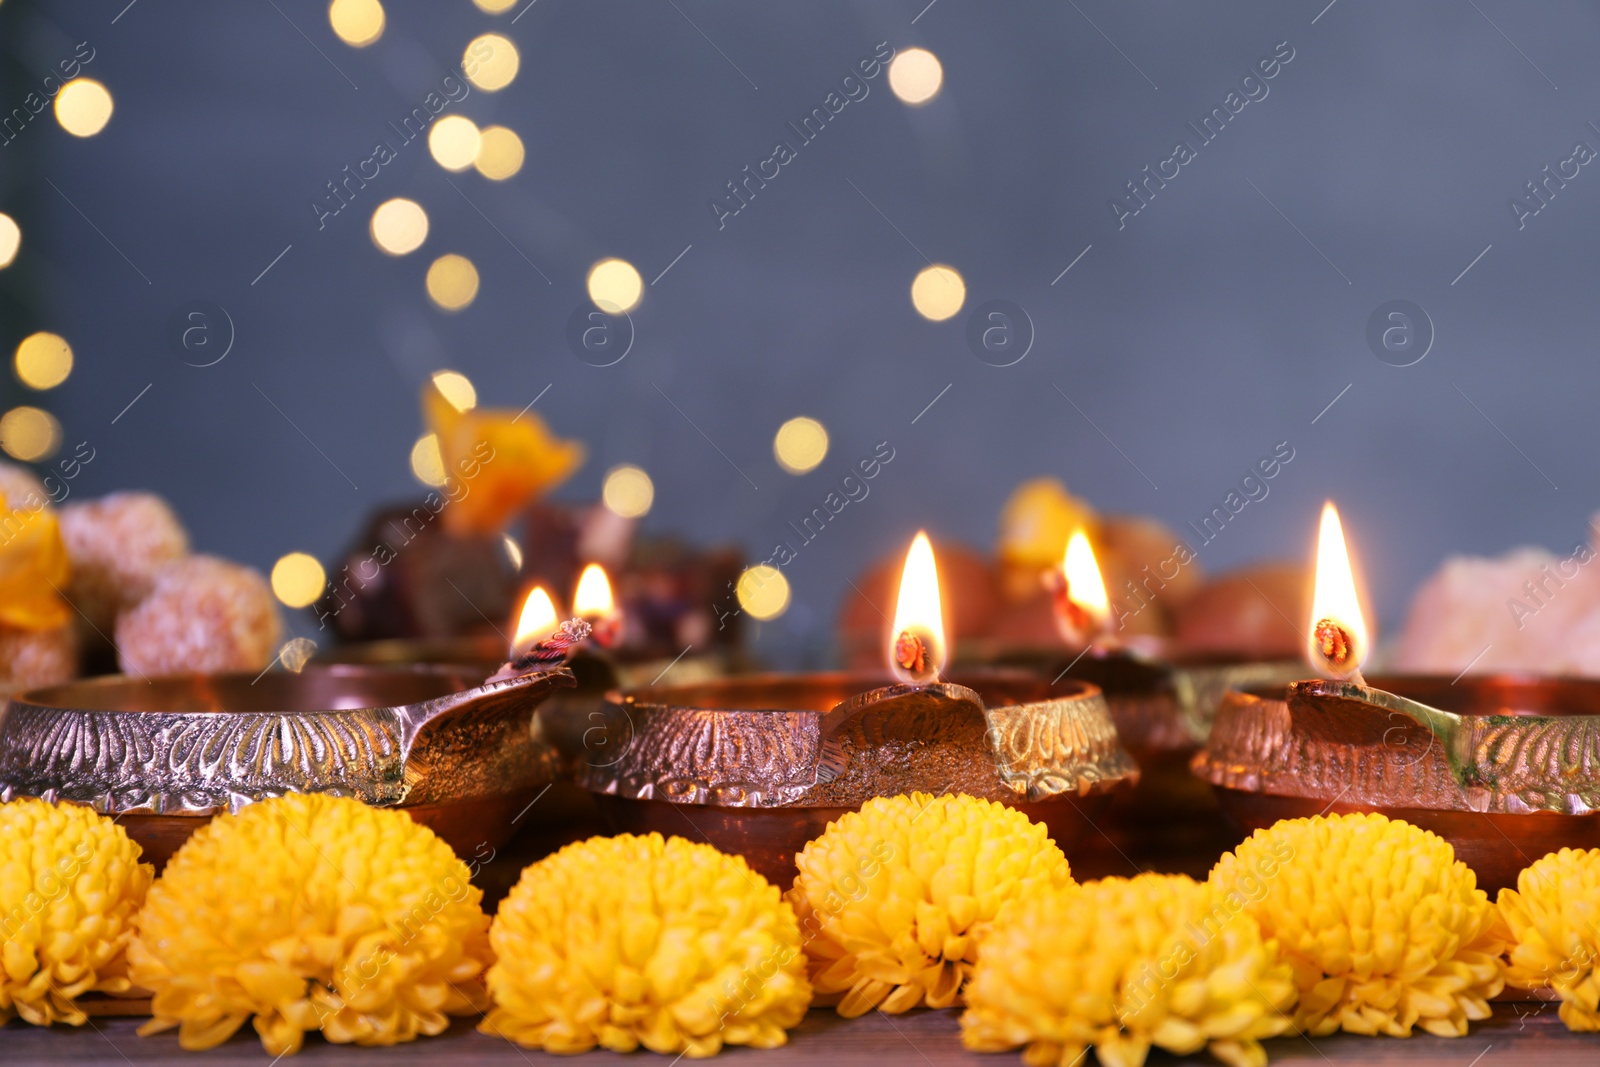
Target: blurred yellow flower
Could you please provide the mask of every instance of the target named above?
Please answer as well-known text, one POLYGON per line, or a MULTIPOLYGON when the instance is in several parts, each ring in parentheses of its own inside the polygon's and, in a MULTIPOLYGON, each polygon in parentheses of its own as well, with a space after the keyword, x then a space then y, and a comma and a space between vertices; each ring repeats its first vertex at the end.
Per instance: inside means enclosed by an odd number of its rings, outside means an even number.
POLYGON ((149 894, 129 956, 133 981, 154 993, 152 1018, 141 1035, 178 1027, 181 1047, 200 1051, 223 1043, 251 1016, 266 1052, 274 1056, 299 1051, 306 1031, 320 1030, 330 1042, 385 1046, 444 1031, 450 1015, 475 1014, 487 1004, 482 975, 491 959, 481 891, 469 884, 469 870, 444 842, 401 811, 374 809, 354 799, 294 794, 249 805, 237 814, 223 814, 196 832, 171 860, 149 894))
POLYGON ((854 1018, 876 1007, 892 1015, 923 1004, 941 1009, 955 1003, 978 955, 979 944, 993 922, 1011 902, 1030 894, 1073 884, 1068 863, 1043 826, 1001 804, 962 795, 914 795, 875 799, 835 821, 797 857, 799 875, 789 895, 804 930, 815 988, 819 996, 844 994, 836 1006, 839 1014, 854 1018))
POLYGON ((497 534, 516 513, 570 476, 583 462, 585 451, 582 443, 557 439, 539 415, 530 409, 518 413, 507 409, 459 409, 431 382, 422 389, 422 405, 428 428, 437 436, 448 493, 452 484, 461 483, 463 490, 442 513, 445 525, 452 534, 497 534))
POLYGON ((602 1047, 621 1053, 643 1046, 657 1053, 714 1056, 725 1044, 780 1047, 804 1015, 811 998, 795 915, 776 890, 740 859, 706 845, 652 834, 594 838, 571 845, 527 868, 497 913, 491 936, 497 960, 488 977, 496 1005, 479 1029, 560 1055, 602 1047))
POLYGON ((1456 858, 1449 842, 1405 822, 1370 813, 1284 820, 1254 835, 1218 862, 1209 879, 1222 890, 1238 895, 1267 938, 1276 939, 1293 970, 1300 996, 1295 1025, 1315 1037, 1342 1030, 1367 1035, 1409 1036, 1415 1025, 1437 1036, 1465 1036, 1469 1021, 1489 1018, 1488 1000, 1503 989, 1504 928, 1471 870, 1456 858))
POLYGON ((1181 1056, 1205 1050, 1232 1067, 1263 1067, 1267 1057, 1259 1041, 1288 1030, 1295 991, 1289 967, 1282 962, 1275 943, 1263 941, 1257 924, 1219 890, 1183 875, 1142 874, 1132 879, 1109 878, 1069 889, 1029 895, 1000 920, 986 942, 967 991, 962 1040, 968 1049, 992 1052, 1027 1046, 1023 1059, 1026 1064, 1070 1066, 1082 1062, 1089 1046, 1107 1067, 1140 1067, 1152 1046, 1181 1056))
POLYGON ((1023 483, 1016 487, 1003 505, 999 519, 998 550, 1002 562, 1010 566, 1035 572, 1060 567, 1070 535, 1081 529, 1094 539, 1097 516, 1088 503, 1071 495, 1061 481, 1052 477, 1041 477, 1023 483))
POLYGON ((32 631, 50 630, 66 625, 71 619, 70 611, 61 592, 70 578, 70 565, 55 513, 47 508, 10 508, 4 495, 0 495, 0 625, 32 631))
POLYGON ((1600 848, 1584 851, 1566 849, 1544 856, 1519 874, 1517 889, 1501 889, 1497 906, 1508 926, 1512 941, 1509 959, 1508 983, 1522 989, 1552 988, 1561 998, 1560 1018, 1572 1031, 1600 1031, 1600 924, 1600 848))
POLYGON ((133 917, 145 899, 154 868, 138 861, 142 850, 113 821, 83 806, 54 804, 31 798, 0 804, 0 980, 0 1025, 15 1015, 36 1026, 61 1022, 81 1026, 88 1018, 75 999, 88 991, 123 995, 131 990, 125 953, 133 932, 133 917))

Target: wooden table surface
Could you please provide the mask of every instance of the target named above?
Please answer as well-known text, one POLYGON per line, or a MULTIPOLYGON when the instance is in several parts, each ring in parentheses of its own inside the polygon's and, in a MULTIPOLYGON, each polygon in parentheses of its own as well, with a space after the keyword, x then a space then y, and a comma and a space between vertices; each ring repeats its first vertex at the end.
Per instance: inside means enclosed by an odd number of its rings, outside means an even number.
MULTIPOLYGON (((1539 1067, 1591 1067, 1600 1062, 1600 1034, 1572 1034, 1558 1021, 1554 1006, 1500 1004, 1493 1019, 1476 1025, 1466 1038, 1444 1039, 1421 1035, 1404 1040, 1343 1035, 1314 1039, 1277 1039, 1266 1043, 1271 1063, 1312 1067, 1357 1063, 1404 1064, 1416 1067, 1477 1067, 1537 1063, 1539 1067)), ((1021 1063, 1018 1054, 975 1054, 960 1047, 958 1010, 918 1011, 894 1017, 877 1014, 845 1021, 828 1009, 815 1009, 783 1048, 770 1051, 727 1049, 714 1062, 779 1067, 825 1062, 830 1067, 882 1067, 887 1064, 994 1067, 1021 1063)), ((193 1067, 200 1064, 266 1065, 271 1063, 249 1026, 227 1044, 203 1054, 183 1052, 171 1032, 143 1039, 135 1033, 139 1019, 100 1019, 92 1028, 37 1028, 13 1022, 0 1029, 0 1063, 28 1067, 58 1064, 110 1064, 114 1067, 193 1067)), ((521 1049, 500 1038, 479 1033, 464 1019, 443 1035, 385 1049, 332 1046, 314 1035, 290 1062, 385 1067, 397 1064, 447 1064, 453 1067, 607 1064, 668 1067, 673 1059, 641 1051, 627 1057, 601 1052, 566 1058, 521 1049)), ((1203 1054, 1183 1060, 1153 1052, 1149 1064, 1217 1063, 1203 1054)))

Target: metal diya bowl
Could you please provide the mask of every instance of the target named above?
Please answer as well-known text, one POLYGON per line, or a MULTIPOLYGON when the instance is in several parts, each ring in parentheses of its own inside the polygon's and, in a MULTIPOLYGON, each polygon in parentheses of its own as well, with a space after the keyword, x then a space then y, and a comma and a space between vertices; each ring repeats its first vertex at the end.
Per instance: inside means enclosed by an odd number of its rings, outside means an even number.
POLYGON ((783 888, 795 877, 794 855, 833 820, 873 798, 913 792, 962 793, 1003 802, 1045 822, 1064 851, 1084 834, 1093 808, 1112 790, 1138 781, 1138 769, 1121 746, 1100 692, 1090 684, 1072 682, 1057 687, 1023 674, 980 674, 922 686, 900 685, 870 673, 741 676, 692 685, 642 688, 609 694, 600 719, 587 736, 577 781, 597 795, 602 810, 618 830, 689 836, 745 856, 752 867, 783 888))
POLYGON ((158 867, 208 818, 264 798, 297 791, 356 797, 370 804, 404 809, 466 856, 483 842, 493 849, 509 838, 515 817, 564 769, 558 752, 541 737, 535 708, 550 690, 573 684, 572 673, 561 667, 486 685, 471 670, 443 667, 334 666, 310 666, 299 673, 192 675, 145 680, 118 675, 36 690, 12 698, 0 713, 0 800, 27 795, 83 803, 118 819, 158 867))
POLYGON ((1412 823, 1446 838, 1490 893, 1515 884, 1518 872, 1547 853, 1565 847, 1600 848, 1600 681, 1516 676, 1375 676, 1367 686, 1333 681, 1300 681, 1289 686, 1233 692, 1225 697, 1207 746, 1193 760, 1193 770, 1215 786, 1225 809, 1248 830, 1323 812, 1377 811, 1412 823))

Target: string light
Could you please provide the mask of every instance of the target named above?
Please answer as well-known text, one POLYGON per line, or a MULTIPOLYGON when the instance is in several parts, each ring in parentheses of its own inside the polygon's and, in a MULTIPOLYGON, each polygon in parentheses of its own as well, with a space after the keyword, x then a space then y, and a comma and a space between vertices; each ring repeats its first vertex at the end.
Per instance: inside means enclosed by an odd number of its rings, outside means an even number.
POLYGON ((446 254, 438 258, 430 265, 426 279, 426 287, 430 297, 442 310, 457 311, 471 304, 477 293, 479 282, 478 272, 472 262, 465 257, 455 254, 446 254))
POLYGON ((736 595, 742 608, 756 619, 765 621, 781 616, 787 609, 790 599, 790 586, 785 576, 776 567, 763 563, 748 568, 740 575, 735 587, 736 595))
POLYGON ((955 315, 964 304, 966 291, 962 277, 954 268, 941 264, 935 264, 924 269, 917 274, 911 286, 911 300, 916 310, 927 319, 934 321, 943 321, 955 315))
POLYGON ((394 198, 383 203, 374 211, 370 225, 371 238, 378 248, 389 255, 398 256, 408 254, 422 245, 426 239, 429 228, 429 220, 423 208, 412 199, 394 198))
POLYGON ((61 445, 61 426, 49 412, 30 406, 18 406, 0 417, 0 448, 13 458, 26 462, 34 462, 51 457, 61 445))
POLYGON ((428 433, 420 437, 413 446, 410 456, 410 465, 414 476, 422 483, 434 487, 443 486, 447 480, 445 468, 439 441, 436 434, 428 433))
POLYGON ((511 177, 520 171, 525 157, 525 149, 519 136, 509 128, 498 126, 489 126, 480 131, 480 146, 473 164, 479 173, 491 180, 500 181, 511 177))
POLYGON ((9 266, 14 259, 20 247, 21 239, 20 226, 8 215, 0 212, 0 269, 9 266))
POLYGON ((291 608, 304 608, 315 602, 322 595, 326 582, 325 572, 320 562, 308 554, 301 552, 292 552, 281 557, 272 568, 270 579, 273 592, 282 603, 291 608))
POLYGON ((602 498, 606 507, 619 516, 626 518, 638 518, 648 513, 653 503, 654 490, 653 483, 648 474, 639 467, 631 465, 620 465, 608 472, 603 483, 602 498))
POLYGON ((470 82, 476 87, 487 92, 494 92, 504 88, 516 77, 520 63, 520 57, 514 44, 507 38, 499 34, 489 33, 475 38, 468 46, 463 55, 463 68, 470 82))
POLYGON ((430 153, 439 165, 450 171, 461 171, 472 165, 478 154, 481 143, 480 131, 471 120, 459 115, 452 115, 437 119, 430 129, 428 141, 430 153))
POLYGON ((451 370, 441 370, 435 372, 431 377, 434 386, 458 412, 465 412, 475 407, 477 403, 477 394, 472 382, 462 373, 451 370))
POLYGON ((328 11, 329 21, 336 35, 346 44, 355 47, 364 47, 377 41, 382 35, 386 21, 385 13, 380 0, 331 0, 328 11))
POLYGON ((109 122, 114 106, 112 96, 103 84, 90 78, 78 78, 66 83, 56 95, 54 110, 58 123, 70 134, 83 138, 97 134, 109 122))
POLYGON ((67 342, 55 333, 37 332, 24 339, 17 347, 14 356, 14 368, 19 379, 30 388, 37 390, 51 389, 65 381, 73 369, 73 353, 67 342))
POLYGON ((942 66, 934 54, 922 48, 913 48, 899 53, 891 62, 888 71, 889 87, 899 99, 908 104, 915 106, 928 102, 938 93, 942 85, 942 66))
POLYGON ((608 258, 598 262, 592 267, 587 279, 587 287, 591 299, 601 310, 613 315, 623 314, 633 309, 642 298, 643 282, 639 272, 627 261, 615 258, 608 258))
POLYGON ((829 439, 826 429, 818 420, 800 415, 782 424, 774 438, 774 454, 781 467, 789 473, 799 475, 810 471, 822 462, 828 451, 829 439))

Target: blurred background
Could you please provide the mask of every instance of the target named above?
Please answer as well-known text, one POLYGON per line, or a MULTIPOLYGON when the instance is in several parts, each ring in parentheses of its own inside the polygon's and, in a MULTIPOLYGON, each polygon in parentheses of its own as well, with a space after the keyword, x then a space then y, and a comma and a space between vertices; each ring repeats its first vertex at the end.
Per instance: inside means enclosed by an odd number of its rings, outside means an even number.
POLYGON ((1537 544, 1564 554, 1584 540, 1599 497, 1595 278, 1600 134, 1600 11, 1582 2, 1027 2, 997 7, 952 0, 749 7, 696 0, 414 4, 309 0, 5 0, 1 3, 0 344, 8 354, 42 330, 0 386, 0 446, 45 471, 88 444, 73 494, 147 488, 170 499, 199 548, 269 571, 286 553, 305 552, 333 571, 377 507, 417 500, 439 473, 418 398, 441 369, 471 381, 479 410, 530 411, 586 455, 549 499, 593 503, 617 467, 639 468, 612 487, 644 531, 766 559, 785 541, 787 601, 750 632, 760 653, 783 665, 825 662, 852 579, 926 527, 936 541, 992 549, 1001 505, 1022 481, 1051 475, 1102 512, 1149 514, 1178 530, 1208 514, 1284 442, 1294 456, 1198 555, 1206 570, 1309 555, 1323 498, 1339 501, 1383 630, 1397 627, 1413 589, 1449 554, 1537 544), (808 541, 794 529, 833 493, 857 495, 808 541), (863 496, 841 480, 888 452, 863 496), (774 447, 781 426, 802 415, 821 425, 792 427, 787 466, 774 447))

